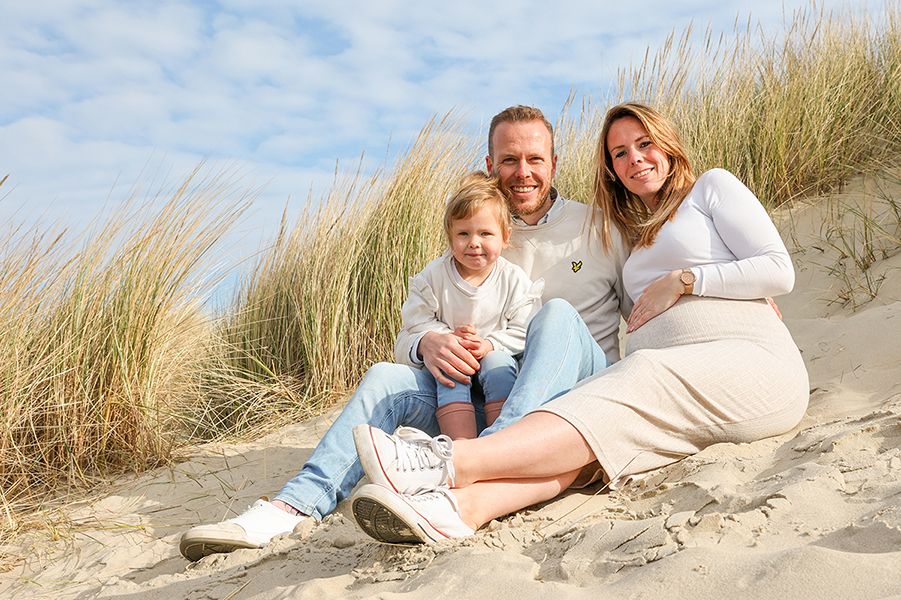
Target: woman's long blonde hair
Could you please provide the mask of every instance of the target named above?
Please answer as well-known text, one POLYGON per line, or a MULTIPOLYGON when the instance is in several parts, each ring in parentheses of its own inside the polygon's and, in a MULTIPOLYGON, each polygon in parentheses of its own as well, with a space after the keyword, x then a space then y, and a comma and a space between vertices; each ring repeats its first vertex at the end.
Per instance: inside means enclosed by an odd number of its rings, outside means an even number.
POLYGON ((665 222, 671 218, 691 189, 696 179, 679 136, 672 124, 653 108, 637 103, 625 103, 613 107, 606 113, 597 148, 594 204, 601 212, 604 221, 597 223, 603 244, 606 249, 611 249, 610 222, 614 224, 631 247, 636 248, 651 245, 665 222), (638 196, 628 191, 614 171, 611 157, 606 144, 607 136, 613 123, 625 117, 633 117, 639 120, 648 132, 650 139, 669 157, 670 169, 664 183, 658 193, 658 207, 651 212, 638 196))

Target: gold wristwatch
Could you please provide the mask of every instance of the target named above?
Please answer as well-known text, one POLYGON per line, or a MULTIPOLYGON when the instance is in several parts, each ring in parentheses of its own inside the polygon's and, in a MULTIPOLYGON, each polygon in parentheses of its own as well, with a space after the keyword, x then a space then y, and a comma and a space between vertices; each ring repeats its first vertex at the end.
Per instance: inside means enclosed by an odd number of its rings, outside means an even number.
POLYGON ((682 270, 680 277, 680 281, 683 286, 682 295, 690 295, 693 293, 693 289, 696 278, 695 274, 690 269, 686 268, 682 270))

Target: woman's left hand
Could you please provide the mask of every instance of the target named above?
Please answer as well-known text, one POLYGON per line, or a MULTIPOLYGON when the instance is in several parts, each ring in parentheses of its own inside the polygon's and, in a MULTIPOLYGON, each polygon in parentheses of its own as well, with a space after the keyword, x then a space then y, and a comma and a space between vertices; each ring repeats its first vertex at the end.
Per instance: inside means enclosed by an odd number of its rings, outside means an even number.
POLYGON ((648 286, 635 304, 627 322, 627 332, 631 332, 639 328, 645 323, 673 306, 683 293, 683 285, 680 279, 681 270, 675 270, 661 277, 648 286))

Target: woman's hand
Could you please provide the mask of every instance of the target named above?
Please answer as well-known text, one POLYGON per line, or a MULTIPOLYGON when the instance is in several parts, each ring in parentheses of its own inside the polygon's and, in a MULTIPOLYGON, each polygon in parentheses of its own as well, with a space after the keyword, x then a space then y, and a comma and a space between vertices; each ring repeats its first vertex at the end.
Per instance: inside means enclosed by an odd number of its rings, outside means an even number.
POLYGON ((675 304, 682 294, 683 290, 683 285, 680 279, 681 270, 674 270, 650 284, 645 290, 634 305, 627 324, 627 332, 632 332, 648 321, 665 311, 675 304))
POLYGON ((783 316, 780 309, 772 297, 766 297, 765 299, 767 302, 776 313, 779 319, 783 321, 783 316))
POLYGON ((471 353, 476 360, 481 360, 486 354, 494 349, 493 344, 488 340, 476 334, 476 329, 470 325, 464 325, 456 328, 452 333, 460 338, 462 343, 471 353))

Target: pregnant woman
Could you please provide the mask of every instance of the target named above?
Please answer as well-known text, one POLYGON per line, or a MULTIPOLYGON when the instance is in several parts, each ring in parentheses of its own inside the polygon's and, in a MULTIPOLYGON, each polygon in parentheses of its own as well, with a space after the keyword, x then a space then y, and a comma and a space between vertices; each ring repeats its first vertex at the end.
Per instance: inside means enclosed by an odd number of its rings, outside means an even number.
POLYGON ((764 298, 790 292, 794 282, 793 266, 782 240, 757 197, 727 170, 713 169, 696 178, 674 127, 652 108, 633 103, 616 106, 608 112, 599 138, 595 202, 601 216, 595 226, 608 247, 613 226, 630 242, 633 252, 623 268, 624 285, 635 304, 629 319, 626 358, 496 434, 470 440, 433 439, 415 430, 401 429, 393 436, 367 425, 356 427, 354 436, 361 462, 372 483, 362 487, 352 501, 357 523, 372 537, 388 543, 432 542, 467 535, 495 518, 556 496, 586 474, 595 472, 614 487, 635 475, 667 465, 717 442, 749 442, 786 432, 797 425, 808 406, 808 372, 789 332, 764 298))

